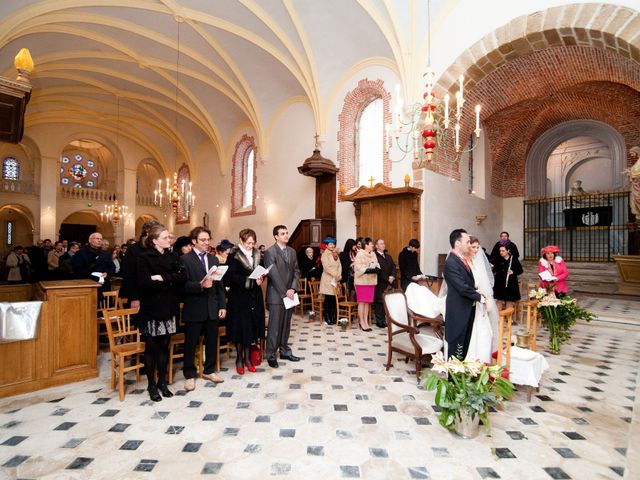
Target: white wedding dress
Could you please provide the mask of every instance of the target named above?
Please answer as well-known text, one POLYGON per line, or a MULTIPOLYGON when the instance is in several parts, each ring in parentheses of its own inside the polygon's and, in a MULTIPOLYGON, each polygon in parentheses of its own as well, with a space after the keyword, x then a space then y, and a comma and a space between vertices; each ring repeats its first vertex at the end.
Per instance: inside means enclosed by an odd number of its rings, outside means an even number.
POLYGON ((479 250, 470 265, 474 278, 476 287, 479 292, 484 295, 487 301, 486 304, 476 303, 475 317, 468 351, 465 360, 472 360, 479 359, 484 362, 489 364, 493 361, 491 355, 493 351, 497 349, 497 332, 499 319, 499 315, 496 303, 493 297, 493 282, 494 278, 489 263, 483 250, 479 250))
MULTIPOLYGON (((486 363, 492 363, 491 353, 497 349, 497 333, 499 318, 497 306, 493 297, 493 276, 489 262, 483 250, 479 250, 470 265, 474 277, 476 289, 488 299, 486 305, 477 302, 473 327, 468 352, 465 360, 472 360, 479 359, 486 363)), ((433 318, 442 314, 446 322, 446 313, 445 309, 447 288, 444 282, 438 296, 434 295, 430 290, 415 283, 411 283, 406 290, 407 305, 410 310, 418 314, 433 318)), ((445 341, 445 355, 447 354, 445 341)))

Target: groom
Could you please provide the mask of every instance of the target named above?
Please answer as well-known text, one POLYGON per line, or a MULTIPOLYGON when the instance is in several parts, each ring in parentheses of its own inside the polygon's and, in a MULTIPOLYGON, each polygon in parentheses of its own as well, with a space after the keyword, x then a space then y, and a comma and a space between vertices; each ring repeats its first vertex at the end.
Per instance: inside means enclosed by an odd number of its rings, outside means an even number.
POLYGON ((475 313, 475 302, 486 303, 486 299, 476 290, 474 278, 470 267, 465 257, 470 249, 470 237, 464 229, 456 229, 451 232, 449 239, 452 250, 445 263, 444 276, 448 288, 446 297, 445 340, 448 346, 447 356, 455 356, 462 360, 466 357, 469 346, 475 313))

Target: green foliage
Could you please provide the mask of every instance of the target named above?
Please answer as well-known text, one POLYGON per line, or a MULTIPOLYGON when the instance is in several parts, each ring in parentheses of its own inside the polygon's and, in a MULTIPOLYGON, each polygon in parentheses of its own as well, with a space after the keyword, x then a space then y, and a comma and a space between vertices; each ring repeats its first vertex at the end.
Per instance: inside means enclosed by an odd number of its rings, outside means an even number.
POLYGON ((512 383, 501 376, 505 369, 499 365, 491 366, 486 365, 479 360, 462 362, 454 357, 445 362, 441 352, 433 358, 433 368, 426 376, 424 385, 427 390, 436 390, 435 403, 440 408, 439 419, 439 424, 450 430, 454 431, 456 416, 471 416, 478 415, 485 425, 489 425, 488 414, 489 406, 501 404, 507 399, 511 397, 514 387, 512 383))

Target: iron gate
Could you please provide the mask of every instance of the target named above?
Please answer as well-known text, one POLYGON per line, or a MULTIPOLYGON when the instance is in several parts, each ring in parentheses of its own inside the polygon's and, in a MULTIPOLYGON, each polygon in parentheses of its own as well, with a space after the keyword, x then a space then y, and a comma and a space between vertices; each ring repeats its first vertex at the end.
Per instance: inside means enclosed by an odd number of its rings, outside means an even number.
POLYGON ((629 191, 547 197, 524 200, 524 231, 525 259, 534 260, 540 258, 540 249, 547 245, 558 245, 561 249, 561 256, 567 261, 598 262, 613 261, 612 255, 628 253, 628 231, 629 191))

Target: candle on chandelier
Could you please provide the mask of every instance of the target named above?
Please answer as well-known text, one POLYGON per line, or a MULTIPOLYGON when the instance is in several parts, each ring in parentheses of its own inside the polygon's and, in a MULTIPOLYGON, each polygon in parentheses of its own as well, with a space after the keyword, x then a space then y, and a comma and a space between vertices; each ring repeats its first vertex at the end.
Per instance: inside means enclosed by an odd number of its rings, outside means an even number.
POLYGON ((446 94, 444 98, 444 124, 445 128, 448 128, 449 124, 449 107, 450 95, 446 94))
POLYGON ((481 107, 478 103, 475 108, 476 116, 476 131, 479 132, 480 128, 479 129, 480 119, 480 115, 481 107))

